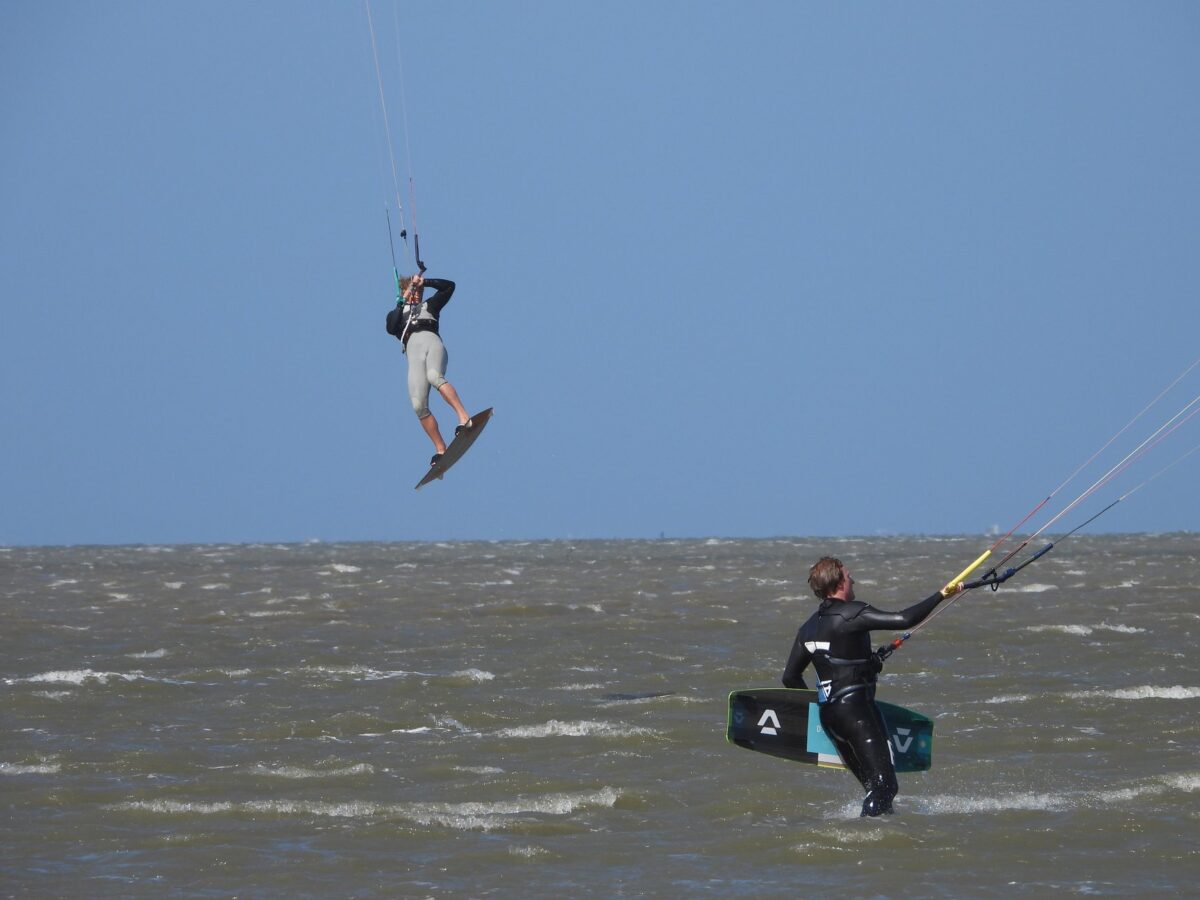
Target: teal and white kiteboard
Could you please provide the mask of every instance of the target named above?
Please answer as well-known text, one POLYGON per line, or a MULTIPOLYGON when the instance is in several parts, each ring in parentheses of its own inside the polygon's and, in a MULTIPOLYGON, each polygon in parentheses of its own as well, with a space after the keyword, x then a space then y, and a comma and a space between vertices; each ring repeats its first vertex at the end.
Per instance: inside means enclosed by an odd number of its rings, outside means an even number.
MULTIPOLYGON (((734 691, 729 696, 727 739, 738 746, 766 754, 822 767, 846 768, 836 749, 821 727, 816 690, 763 688, 734 691)), ((931 767, 933 720, 921 714, 887 702, 876 701, 885 723, 897 772, 925 771, 931 767)))

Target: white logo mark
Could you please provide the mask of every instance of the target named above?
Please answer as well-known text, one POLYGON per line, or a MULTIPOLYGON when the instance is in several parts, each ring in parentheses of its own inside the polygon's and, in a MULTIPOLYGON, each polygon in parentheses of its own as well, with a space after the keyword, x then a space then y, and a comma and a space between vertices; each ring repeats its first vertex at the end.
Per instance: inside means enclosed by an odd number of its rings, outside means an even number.
POLYGON ((768 709, 763 714, 758 723, 761 730, 760 734, 778 736, 778 731, 781 727, 779 720, 776 714, 773 710, 768 709))

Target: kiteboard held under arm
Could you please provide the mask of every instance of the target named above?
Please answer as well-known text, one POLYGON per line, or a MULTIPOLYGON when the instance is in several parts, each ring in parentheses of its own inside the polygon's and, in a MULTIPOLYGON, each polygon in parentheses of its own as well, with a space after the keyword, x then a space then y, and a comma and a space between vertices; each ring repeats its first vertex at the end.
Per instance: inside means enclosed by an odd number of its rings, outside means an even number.
MULTIPOLYGON (((729 696, 726 737, 728 741, 746 749, 802 763, 829 768, 846 768, 833 743, 821 726, 817 694, 814 690, 779 688, 759 688, 733 691, 729 696)), ((932 764, 933 719, 892 703, 875 701, 883 718, 897 772, 912 772, 929 770, 932 764)))

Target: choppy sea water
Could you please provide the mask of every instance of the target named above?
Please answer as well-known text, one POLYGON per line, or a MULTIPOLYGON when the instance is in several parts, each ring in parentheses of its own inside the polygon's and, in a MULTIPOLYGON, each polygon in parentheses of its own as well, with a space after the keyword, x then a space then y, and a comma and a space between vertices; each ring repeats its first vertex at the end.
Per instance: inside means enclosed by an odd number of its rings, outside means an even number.
POLYGON ((830 551, 854 571, 860 599, 894 610, 927 595, 988 545, 985 538, 37 548, 0 548, 0 804, 0 893, 6 896, 554 897, 1041 896, 1059 892, 1105 896, 1189 894, 1200 879, 1200 703, 1198 535, 1074 537, 998 592, 978 590, 960 600, 890 659, 879 694, 936 718, 933 770, 902 776, 896 816, 859 820, 861 790, 850 775, 761 756, 725 743, 726 696, 733 688, 775 685, 797 626, 814 608, 804 580, 809 563, 830 551))

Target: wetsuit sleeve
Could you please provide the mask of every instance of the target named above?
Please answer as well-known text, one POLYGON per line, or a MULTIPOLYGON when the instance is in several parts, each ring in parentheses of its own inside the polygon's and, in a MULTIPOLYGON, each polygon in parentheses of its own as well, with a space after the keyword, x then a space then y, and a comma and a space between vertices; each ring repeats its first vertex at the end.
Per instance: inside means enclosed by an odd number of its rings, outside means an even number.
POLYGON ((798 633, 781 679, 783 684, 786 688, 795 688, 806 689, 807 685, 802 675, 803 670, 809 665, 812 655, 807 649, 798 633))
POLYGON ((899 612, 890 612, 877 609, 868 605, 864 606, 859 614, 847 623, 853 631, 890 630, 902 630, 911 628, 924 620, 944 598, 940 590, 925 599, 899 612))
POLYGON ((436 294, 425 302, 427 309, 435 316, 439 315, 442 309, 449 301, 455 289, 455 284, 452 280, 427 278, 423 281, 426 286, 435 288, 436 294))

